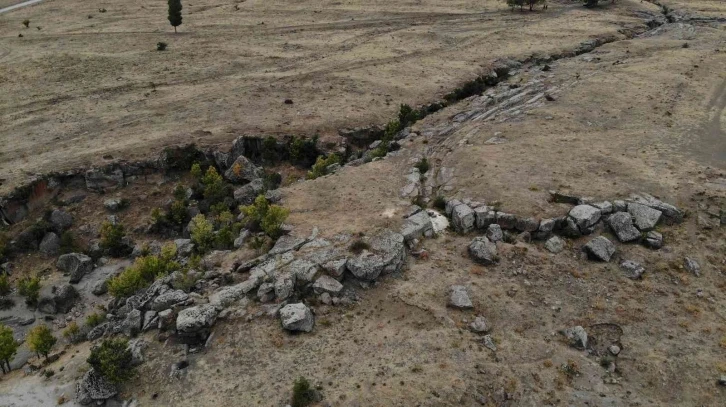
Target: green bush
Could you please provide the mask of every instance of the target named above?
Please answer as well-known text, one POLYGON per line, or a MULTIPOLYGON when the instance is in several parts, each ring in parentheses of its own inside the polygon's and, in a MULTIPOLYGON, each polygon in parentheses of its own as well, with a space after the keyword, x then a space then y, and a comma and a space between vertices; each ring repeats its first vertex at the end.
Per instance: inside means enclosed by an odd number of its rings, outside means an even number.
POLYGON ((423 115, 419 111, 412 109, 409 105, 405 104, 401 104, 398 117, 400 128, 404 128, 409 125, 414 123, 418 120, 422 118, 423 115))
POLYGON ((96 313, 89 314, 86 318, 85 324, 89 327, 92 328, 97 326, 104 322, 106 319, 106 315, 102 313, 94 312, 96 313))
POLYGON ((132 362, 133 358, 126 339, 119 338, 105 339, 99 346, 93 347, 87 361, 95 370, 112 383, 120 384, 126 382, 134 376, 135 372, 132 362))
POLYGON ((51 330, 45 325, 38 325, 29 331, 26 341, 30 350, 34 352, 39 356, 42 355, 47 359, 49 353, 57 341, 57 340, 52 334, 51 330))
POLYGON ((271 238, 276 239, 280 236, 282 231, 281 227, 283 223, 289 215, 289 210, 277 205, 270 205, 263 195, 259 195, 252 205, 244 206, 240 206, 240 211, 250 218, 254 222, 271 238))
POLYGON ((10 361, 14 356, 19 346, 17 342, 14 338, 12 329, 0 323, 0 366, 2 369, 3 373, 10 372, 10 361))
POLYGON ((213 247, 215 239, 214 231, 212 223, 207 220, 204 215, 200 214, 192 219, 189 230, 191 239, 195 244, 196 250, 201 253, 205 253, 213 247))
POLYGON ((165 51, 167 48, 167 43, 163 42, 158 42, 157 45, 157 51, 165 51))
POLYGON ((11 285, 9 279, 7 275, 0 275, 0 296, 4 296, 9 294, 11 291, 11 285))
POLYGON ((199 163, 194 163, 191 168, 190 173, 196 180, 201 181, 202 175, 203 174, 199 163))
POLYGON ((26 27, 24 28, 29 28, 30 20, 26 19, 21 23, 26 27))
POLYGON ((426 157, 424 157, 414 165, 419 170, 420 174, 425 174, 430 168, 429 162, 428 161, 426 157))
POLYGON ((299 138, 293 137, 288 145, 288 151, 290 159, 293 162, 307 167, 313 164, 319 155, 319 151, 317 147, 319 136, 315 135, 312 139, 299 138))
POLYGON ((25 297, 25 301, 27 305, 31 306, 35 306, 37 303, 41 286, 39 277, 27 277, 17 282, 18 291, 21 296, 25 297))
POLYGON ((278 153, 277 142, 274 137, 268 136, 262 142, 262 148, 261 155, 263 160, 273 162, 280 159, 282 157, 278 157, 278 153))
POLYGON ((172 259, 176 256, 176 247, 171 243, 163 247, 160 256, 149 255, 137 258, 134 264, 115 277, 109 280, 108 285, 108 290, 111 295, 117 298, 130 296, 137 291, 150 285, 157 277, 165 275, 182 267, 172 259))
POLYGON ((0 261, 8 255, 8 244, 10 240, 5 233, 0 233, 0 261))
POLYGON ((309 179, 314 179, 327 174, 327 167, 331 165, 340 163, 340 157, 336 154, 331 154, 326 157, 320 156, 317 158, 316 162, 308 172, 306 178, 309 179))
POLYGON ((76 238, 72 231, 68 230, 62 233, 60 237, 60 253, 63 254, 71 253, 81 251, 80 246, 77 242, 76 238))
POLYGON ((121 223, 114 224, 107 221, 102 224, 100 232, 101 236, 100 246, 104 249, 107 250, 110 255, 115 257, 119 256, 123 256, 126 248, 123 243, 123 239, 125 235, 124 227, 121 223))
POLYGON ((293 393, 291 403, 291 407, 305 407, 311 404, 314 400, 314 391, 311 387, 310 384, 306 378, 301 376, 294 382, 293 389, 293 393))
POLYGON ((201 182, 204 186, 203 195, 205 199, 207 199, 212 204, 219 202, 229 195, 229 186, 224 181, 222 177, 213 166, 210 166, 203 177, 201 178, 201 182))
POLYGON ((63 337, 70 342, 74 343, 78 342, 81 338, 80 332, 80 328, 77 323, 74 321, 69 323, 62 333, 63 337))

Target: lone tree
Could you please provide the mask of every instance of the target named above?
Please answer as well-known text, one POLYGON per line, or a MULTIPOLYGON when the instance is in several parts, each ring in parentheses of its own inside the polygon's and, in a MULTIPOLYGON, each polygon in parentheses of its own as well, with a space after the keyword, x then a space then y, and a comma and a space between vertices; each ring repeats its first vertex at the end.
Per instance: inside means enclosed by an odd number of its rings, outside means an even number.
POLYGON ((168 0, 168 19, 175 30, 175 34, 177 31, 177 27, 182 24, 182 13, 181 15, 182 7, 181 0, 168 0))
POLYGON ((3 373, 11 372, 10 361, 16 352, 19 344, 14 340, 12 329, 1 324, 0 325, 0 367, 3 373))
POLYGON ((57 340, 52 334, 50 329, 45 325, 38 325, 31 330, 28 335, 27 340, 30 350, 34 352, 39 356, 42 355, 47 359, 50 351, 57 341, 57 340))

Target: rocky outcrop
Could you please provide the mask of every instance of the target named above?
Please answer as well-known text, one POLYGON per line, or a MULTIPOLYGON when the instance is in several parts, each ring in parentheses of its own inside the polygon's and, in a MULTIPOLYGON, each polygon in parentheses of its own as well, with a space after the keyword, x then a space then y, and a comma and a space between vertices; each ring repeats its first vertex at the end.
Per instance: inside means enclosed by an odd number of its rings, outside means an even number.
POLYGON ((371 250, 365 250, 360 254, 349 259, 347 263, 348 270, 356 277, 360 279, 369 281, 377 279, 382 274, 386 274, 400 271, 404 264, 406 256, 404 244, 404 237, 400 234, 387 229, 384 230, 371 237, 366 239, 371 250))
POLYGON ((212 304, 203 304, 184 309, 179 312, 176 319, 176 329, 179 336, 192 339, 206 339, 212 326, 215 322, 219 311, 212 304))
POLYGON ((117 387, 110 382, 92 368, 86 372, 81 380, 76 387, 76 401, 82 405, 87 405, 94 403, 103 404, 104 401, 113 397, 118 393, 117 387))
POLYGON ((468 251, 473 260, 478 263, 485 265, 493 265, 499 261, 496 244, 492 242, 484 236, 473 239, 468 247, 468 251))

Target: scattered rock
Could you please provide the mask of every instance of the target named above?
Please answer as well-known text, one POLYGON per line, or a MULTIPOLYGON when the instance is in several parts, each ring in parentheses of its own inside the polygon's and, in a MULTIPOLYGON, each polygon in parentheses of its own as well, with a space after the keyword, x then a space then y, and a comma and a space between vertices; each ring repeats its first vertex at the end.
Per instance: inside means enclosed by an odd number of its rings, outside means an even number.
POLYGON ((583 350, 587 348, 588 341, 588 337, 585 329, 581 326, 576 326, 574 327, 565 329, 559 332, 569 341, 570 346, 583 350))
POLYGON ((557 236, 553 236, 547 240, 544 245, 545 249, 552 253, 557 253, 561 252, 564 248, 565 244, 564 240, 557 236))
POLYGON ((237 238, 234 239, 233 245, 235 249, 238 249, 242 247, 251 234, 249 230, 247 229, 242 229, 239 234, 237 238))
POLYGON ((640 264, 636 262, 629 260, 625 260, 619 265, 624 272, 626 276, 631 279, 641 279, 645 271, 644 267, 640 264))
POLYGON ((511 230, 515 228, 517 223, 517 219, 515 215, 507 213, 501 212, 496 212, 496 223, 503 229, 511 230))
POLYGON ((252 204, 255 200, 257 196, 264 192, 265 187, 262 179, 255 179, 243 186, 234 190, 233 196, 236 202, 241 205, 248 205, 252 204))
POLYGON ((264 174, 263 170, 258 167, 243 155, 239 155, 224 174, 225 178, 234 184, 239 184, 248 183, 262 178, 264 174))
POLYGON ((586 235, 592 233, 594 225, 600 220, 601 216, 600 210, 590 205, 576 205, 569 213, 569 217, 573 219, 581 234, 586 235))
POLYGON ((309 308, 302 303, 297 303, 293 304, 289 304, 281 308, 279 312, 283 329, 290 331, 297 331, 310 332, 313 330, 314 322, 314 318, 312 313, 309 308))
POLYGON ((616 249, 614 245, 611 241, 606 238, 602 236, 598 236, 590 241, 584 246, 584 250, 588 253, 589 257, 596 260, 607 262, 609 262, 616 249))
POLYGON ((451 217, 454 230, 460 233, 468 233, 474 229, 475 221, 476 220, 474 211, 467 205, 461 204, 453 208, 451 217))
POLYGON ((105 200, 103 204, 106 209, 111 212, 117 212, 123 209, 128 205, 128 201, 124 199, 118 198, 113 198, 105 200))
POLYGON ((515 228, 522 232, 529 232, 531 233, 537 231, 539 227, 539 222, 534 218, 523 218, 517 219, 515 228))
POLYGON ((612 345, 608 348, 610 353, 615 356, 619 355, 620 351, 621 353, 621 349, 619 346, 615 345, 612 345))
POLYGON ((628 212, 617 212, 609 217, 607 221, 608 225, 619 241, 624 243, 634 241, 640 239, 641 235, 640 231, 634 226, 631 214, 628 212))
POLYGON ((87 340, 89 341, 93 341, 103 336, 109 326, 109 323, 105 322, 94 327, 88 332, 87 336, 87 340))
POLYGON ((76 385, 76 400, 79 404, 86 405, 90 404, 94 402, 102 404, 106 400, 115 396, 118 392, 116 386, 111 383, 93 369, 93 367, 84 374, 82 380, 76 385))
POLYGON ((647 247, 653 249, 658 249, 662 248, 663 244, 663 235, 660 233, 655 231, 651 231, 646 234, 645 241, 644 239, 643 244, 647 247))
POLYGON ((192 255, 195 246, 191 239, 178 239, 174 240, 177 251, 177 255, 181 257, 188 257, 192 255))
POLYGON ((50 256, 55 255, 59 252, 60 248, 60 238, 56 234, 52 232, 47 232, 39 244, 39 250, 42 254, 50 256))
POLYGON ((406 218, 402 227, 401 233, 404 237, 405 241, 410 241, 414 239, 420 238, 426 234, 433 232, 433 225, 430 217, 426 211, 421 210, 416 213, 406 218))
POLYGON ((611 213, 615 210, 613 204, 608 201, 603 201, 601 202, 597 202, 590 204, 593 206, 600 210, 600 211, 602 215, 606 215, 611 213))
POLYGON ((489 331, 489 329, 490 329, 486 320, 483 316, 477 316, 473 322, 469 325, 469 327, 472 332, 479 333, 485 333, 489 331))
POLYGON ((496 212, 492 210, 486 206, 479 206, 474 209, 476 220, 476 227, 479 229, 485 229, 496 222, 496 212))
POLYGON ((60 233, 65 230, 71 226, 73 222, 73 217, 68 213, 64 211, 56 209, 52 211, 49 220, 53 227, 56 232, 60 233))
POLYGON ((455 285, 450 287, 449 292, 449 297, 448 306, 459 309, 470 309, 474 307, 468 295, 466 287, 461 285, 455 285))
POLYGON ((544 240, 549 238, 554 231, 557 223, 555 219, 544 219, 541 220, 537 229, 535 233, 533 234, 533 238, 540 240, 544 240))
POLYGON ((143 363, 145 359, 143 353, 148 345, 143 339, 139 338, 128 341, 128 348, 132 355, 132 365, 137 366, 143 363))
POLYGON ((386 274, 399 271, 404 264, 406 255, 403 235, 399 234, 387 229, 385 229, 367 240, 371 250, 365 250, 358 255, 349 259, 347 263, 348 270, 357 278, 370 281, 376 279, 382 273, 386 274))
POLYGON ((663 212, 641 204, 635 203, 628 203, 628 211, 633 217, 635 226, 640 230, 645 232, 653 230, 660 220, 663 212))
POLYGON ((189 297, 187 293, 182 290, 169 290, 156 297, 152 302, 150 308, 155 311, 159 312, 170 308, 177 304, 183 303, 187 301, 189 297))
POLYGON ((686 270, 697 277, 701 276, 700 275, 701 268, 699 263, 695 260, 689 257, 685 257, 684 260, 684 266, 686 270))
POLYGON ((341 292, 343 288, 343 286, 340 282, 333 278, 327 275, 322 275, 317 279, 313 285, 313 289, 316 294, 321 294, 325 292, 332 294, 337 294, 341 292))
POLYGON ((487 227, 486 236, 491 242, 495 242, 502 241, 504 237, 502 229, 500 225, 495 223, 491 224, 487 227))
POLYGON ((483 345, 489 349, 494 352, 496 352, 497 348, 491 336, 487 334, 483 336, 481 341, 483 345))
POLYGON ((139 333, 142 327, 143 319, 143 315, 141 311, 137 309, 132 309, 126 316, 122 324, 122 330, 126 335, 130 336, 134 336, 139 333))
POLYGON ((185 335, 205 334, 213 325, 216 320, 218 313, 217 309, 212 304, 203 304, 200 305, 184 309, 179 312, 176 319, 176 328, 178 333, 185 335))
POLYGON ((491 265, 497 263, 499 259, 496 244, 485 237, 475 237, 468 247, 469 255, 477 262, 484 265, 491 265))
POLYGON ((57 268, 65 272, 70 274, 70 282, 74 284, 79 282, 84 275, 92 271, 93 265, 92 259, 88 256, 78 253, 68 253, 60 256, 56 264, 57 268))

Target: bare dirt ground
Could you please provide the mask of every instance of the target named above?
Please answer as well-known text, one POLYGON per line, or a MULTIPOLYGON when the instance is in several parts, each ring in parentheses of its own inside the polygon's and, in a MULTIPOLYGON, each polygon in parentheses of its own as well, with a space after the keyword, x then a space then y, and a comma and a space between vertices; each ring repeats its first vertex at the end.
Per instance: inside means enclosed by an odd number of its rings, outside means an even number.
MULTIPOLYGON (((190 366, 180 378, 169 378, 170 365, 183 357, 183 349, 148 338, 150 356, 123 394, 145 406, 283 406, 288 402, 292 380, 303 374, 320 387, 329 406, 724 406, 726 388, 716 383, 726 371, 726 240, 725 228, 704 229, 695 220, 704 208, 726 206, 726 32, 723 25, 669 24, 643 36, 605 45, 588 54, 549 63, 551 69, 528 65, 501 86, 523 86, 540 80, 555 100, 529 105, 487 120, 464 120, 441 132, 458 115, 478 108, 477 96, 445 109, 417 123, 401 154, 284 188, 284 205, 293 211, 289 220, 301 234, 317 226, 325 236, 398 227, 411 199, 400 196, 407 172, 418 157, 428 156, 436 170, 454 169, 445 195, 497 203, 508 212, 541 218, 565 214, 570 206, 548 202, 548 189, 565 189, 598 199, 617 199, 642 190, 688 210, 690 215, 681 225, 659 227, 667 242, 660 252, 619 243, 616 259, 606 264, 584 261, 580 248, 588 239, 569 240, 566 250, 553 256, 538 243, 502 245, 502 263, 491 267, 475 266, 465 252, 471 237, 448 232, 422 243, 431 255, 428 260, 411 259, 401 278, 388 277, 368 289, 354 287, 362 300, 350 308, 315 305, 317 324, 312 334, 290 335, 280 330, 278 319, 242 318, 218 322, 209 349, 189 357, 190 366), (609 372, 594 358, 563 343, 556 331, 578 324, 592 330, 602 322, 623 328, 616 372, 609 372), (468 285, 474 305, 473 311, 458 311, 445 307, 450 284, 468 285), (465 326, 478 314, 488 318, 497 350, 489 350, 465 326), (618 265, 620 259, 639 260, 648 270, 641 282, 624 277, 618 265), (698 259, 703 273, 697 278, 682 269, 684 255, 698 259), (561 368, 572 360, 581 373, 571 378, 561 368), (485 143, 496 134, 507 139, 502 145, 485 143)), ((50 92, 31 103, 50 117, 22 122, 20 109, 4 98, 2 107, 16 117, 0 134, 55 127, 63 110, 77 123, 104 112, 94 125, 106 130, 81 135, 72 125, 17 147, 28 151, 23 168, 39 172, 46 163, 92 160, 107 152, 138 154, 143 146, 157 146, 198 127, 213 131, 214 142, 248 131, 271 133, 322 131, 389 119, 400 102, 420 103, 442 94, 454 84, 477 73, 477 64, 504 56, 547 53, 636 22, 635 10, 658 11, 654 5, 624 1, 603 10, 587 11, 574 4, 551 3, 547 13, 509 13, 497 3, 430 5, 422 4, 359 6, 332 4, 314 14, 310 5, 244 2, 251 11, 238 18, 231 4, 199 11, 195 2, 185 34, 132 34, 123 46, 139 49, 102 56, 123 65, 139 60, 134 84, 152 80, 147 71, 161 57, 185 78, 166 82, 143 105, 142 88, 123 88, 95 101, 99 109, 88 117, 76 111, 78 100, 90 100, 114 75, 82 75, 70 83, 52 82, 46 86, 75 96, 49 107, 50 92), (240 73, 216 59, 233 49, 259 52, 240 73), (200 32, 214 27, 246 44, 221 43, 200 32), (150 50, 159 37, 168 39, 172 50, 162 55, 150 50), (240 28, 231 18, 265 21, 264 28, 240 28), (185 47, 188 66, 173 57, 174 47, 185 47), (200 44, 231 49, 207 55, 200 44), (209 18, 204 26, 193 26, 194 15, 209 18), (401 57, 397 51, 418 49, 416 56, 401 57), (296 100, 292 107, 281 105, 287 96, 296 100), (269 56, 286 49, 283 61, 269 56), (48 137, 61 137, 55 147, 47 143, 48 137), (165 118, 171 111, 185 122, 165 118), (261 45, 274 33, 274 42, 261 45)), ((151 189, 170 190, 146 185, 120 191, 133 202, 121 221, 134 226, 143 222, 149 207, 164 198, 151 189)), ((726 4, 712 1, 674 1, 672 6, 696 14, 725 15, 726 4)), ((73 214, 88 223, 102 218, 101 197, 93 197, 73 214)), ((48 386, 65 385, 80 369, 63 358, 64 372, 47 381, 48 386)), ((81 14, 74 27, 60 27, 57 36, 90 29, 81 14)), ((0 394, 26 379, 17 372, 0 382, 0 394)), ((80 44, 68 40, 62 47, 89 47, 92 36, 77 35, 80 44)), ((0 168, 17 165, 17 157, 4 151, 0 168)), ((127 22, 116 19, 102 29, 108 34, 127 22)), ((49 51, 24 59, 52 57, 61 51, 49 51)), ((139 16, 132 21, 140 27, 152 20, 139 16)), ((57 0, 25 12, 59 6, 57 0)), ((50 39, 37 38, 35 47, 49 46, 50 39)), ((112 16, 111 4, 108 13, 95 15, 99 22, 112 16)), ((81 347, 75 359, 85 359, 88 349, 81 347)), ((101 58, 99 50, 77 58, 101 58)), ((246 315, 256 315, 259 306, 251 304, 246 315)))
POLYGON ((165 144, 193 140, 203 144, 230 140, 241 134, 336 134, 337 128, 386 123, 394 116, 400 103, 417 104, 435 100, 463 81, 474 77, 495 58, 551 52, 574 46, 585 39, 607 34, 641 23, 635 12, 645 9, 656 11, 656 7, 633 2, 615 6, 605 13, 591 12, 572 2, 552 2, 547 12, 513 13, 500 1, 414 2, 276 2, 252 0, 239 3, 202 1, 185 4, 184 23, 176 35, 166 21, 166 5, 138 1, 124 3, 51 0, 0 16, 0 143, 4 146, 0 160, 3 192, 27 179, 29 174, 100 162, 104 154, 127 157, 148 155, 150 150, 165 144), (167 52, 155 51, 158 41, 170 44, 167 52), (212 131, 212 135, 191 135, 196 130, 212 131), (29 30, 20 24, 27 18, 31 21, 29 30), (284 99, 293 99, 294 105, 284 105, 284 99))

